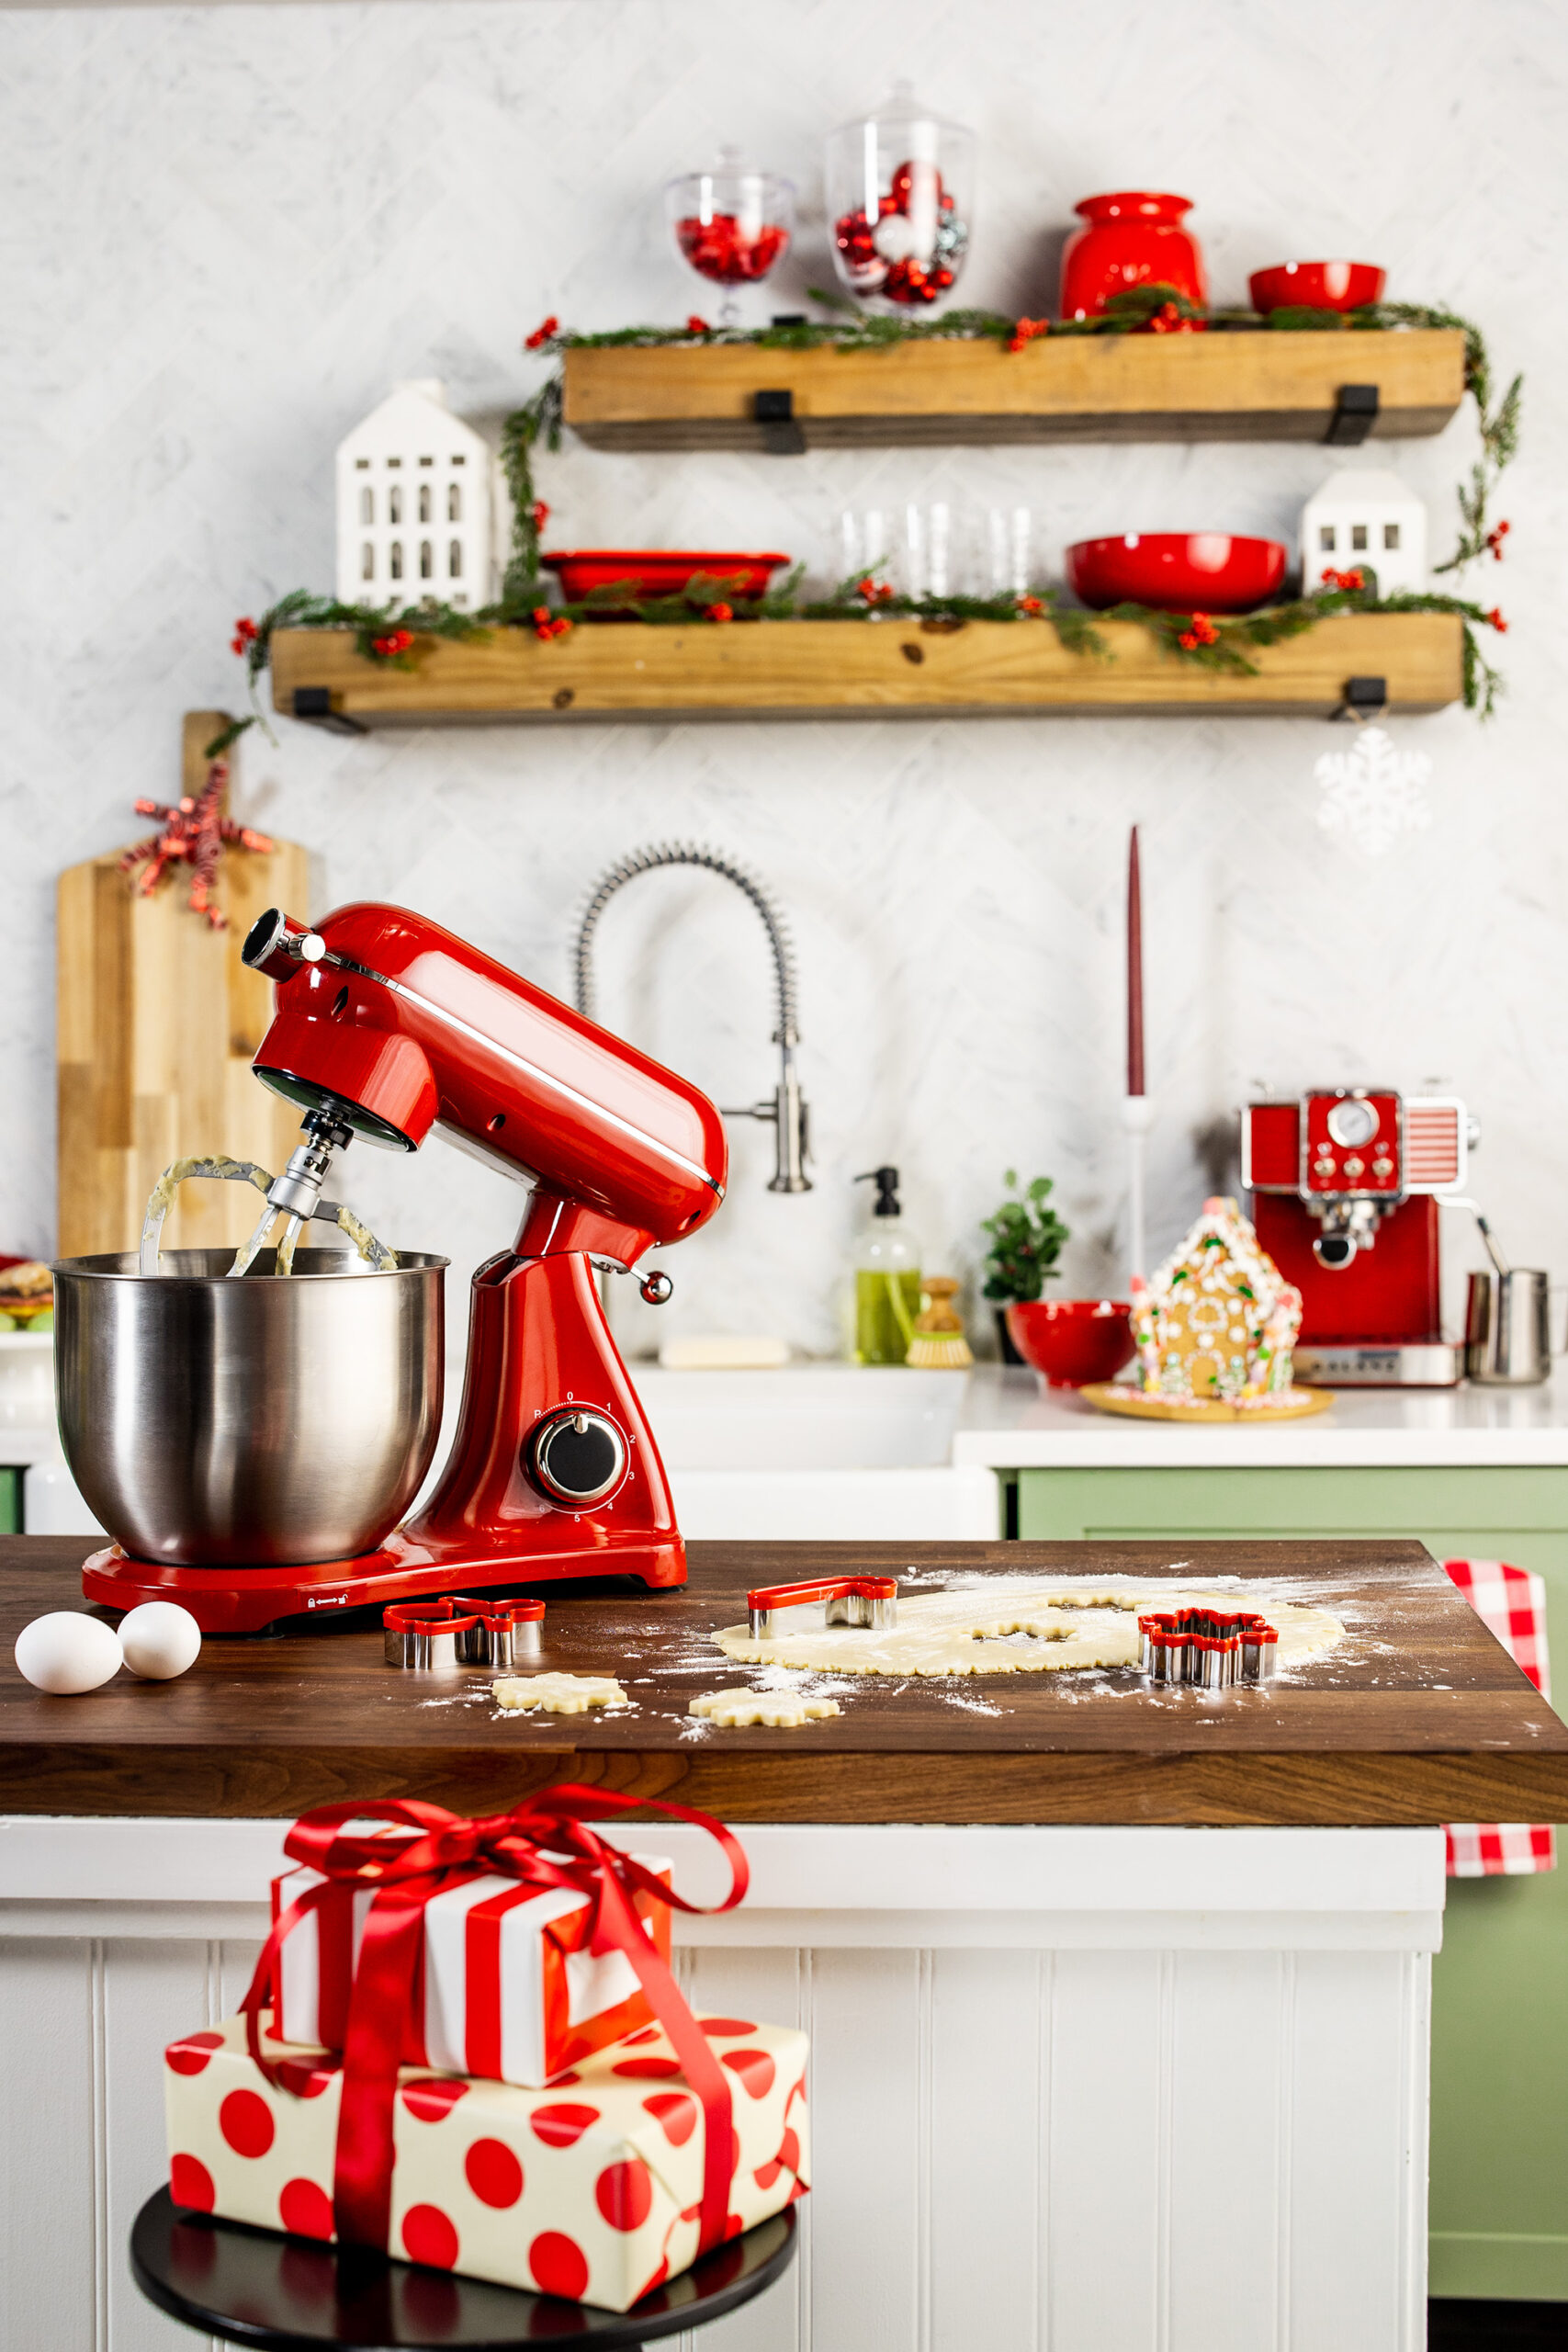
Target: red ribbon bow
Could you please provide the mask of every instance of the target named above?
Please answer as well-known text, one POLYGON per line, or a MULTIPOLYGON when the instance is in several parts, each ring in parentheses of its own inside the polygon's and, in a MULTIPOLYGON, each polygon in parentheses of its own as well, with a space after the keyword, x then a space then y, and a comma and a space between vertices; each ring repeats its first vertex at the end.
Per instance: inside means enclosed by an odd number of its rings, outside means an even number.
POLYGON ((505 1814, 473 1820, 417 1801, 347 1803, 315 1809, 296 1822, 284 1842, 290 1858, 321 1872, 323 1881, 291 1904, 274 1925, 243 2001, 250 2056, 271 2082, 292 2092, 295 2068, 262 2055, 261 2014, 273 2008, 279 1956, 288 1934, 338 1887, 374 1886, 353 1982, 342 2062, 344 2080, 334 2160, 333 2207, 338 2239, 387 2249, 389 2232, 395 2100, 403 2027, 420 1974, 423 1908, 434 1894, 481 1867, 541 1888, 569 1887, 586 1894, 592 1906, 589 1949, 595 1956, 618 1949, 629 1961, 705 2113, 705 2143, 699 2253, 706 2253, 725 2237, 735 2153, 729 2084, 668 1968, 644 1932, 632 1904, 638 1893, 688 1914, 727 1910, 742 1901, 750 1881, 745 1852, 721 1823, 699 1811, 568 1784, 544 1790, 505 1814), (645 1807, 702 1827, 717 1841, 730 1867, 731 1885, 723 1901, 709 1907, 689 1902, 587 1826, 591 1818, 645 1807), (406 1826, 423 1833, 404 1841, 342 1832, 350 1818, 406 1826))

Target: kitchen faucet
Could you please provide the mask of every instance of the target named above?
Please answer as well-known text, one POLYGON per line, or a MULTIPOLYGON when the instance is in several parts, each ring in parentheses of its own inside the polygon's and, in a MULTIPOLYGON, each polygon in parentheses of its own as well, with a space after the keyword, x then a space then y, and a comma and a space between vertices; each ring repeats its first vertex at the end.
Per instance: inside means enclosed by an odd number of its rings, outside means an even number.
POLYGON ((777 996, 777 1023, 773 1040, 780 1048, 780 1080, 772 1099, 724 1111, 725 1116, 749 1116, 774 1124, 776 1139, 776 1167, 768 1190, 798 1194, 813 1188, 803 1169, 808 1150, 808 1115, 795 1067, 795 1050, 799 1041, 796 1019, 796 982, 793 950, 784 920, 765 888, 739 865, 709 845, 668 842, 635 850, 605 870, 591 891, 580 921, 573 954, 575 1001, 578 1011, 589 1019, 597 1019, 591 950, 599 919, 610 899, 623 885, 643 874, 665 867, 686 865, 706 869, 733 882, 753 905, 766 928, 773 961, 777 996))

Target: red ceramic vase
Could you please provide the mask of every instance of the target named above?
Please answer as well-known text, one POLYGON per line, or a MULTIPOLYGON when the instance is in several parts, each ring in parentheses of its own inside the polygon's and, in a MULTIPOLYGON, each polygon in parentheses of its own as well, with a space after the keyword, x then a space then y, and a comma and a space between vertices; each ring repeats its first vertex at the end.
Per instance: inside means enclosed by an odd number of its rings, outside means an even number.
POLYGON ((1064 319, 1094 317, 1103 312, 1111 298, 1145 283, 1168 284, 1196 304, 1207 305, 1207 288, 1201 250, 1194 237, 1181 225, 1193 200, 1171 194, 1126 191, 1088 198, 1074 208, 1087 224, 1069 236, 1063 253, 1059 311, 1064 319))
POLYGON ((1131 1361, 1134 1351, 1129 1305, 1110 1300, 1043 1300, 1012 1303, 1006 1310, 1007 1326, 1020 1354, 1054 1387, 1075 1388, 1111 1379, 1131 1361))

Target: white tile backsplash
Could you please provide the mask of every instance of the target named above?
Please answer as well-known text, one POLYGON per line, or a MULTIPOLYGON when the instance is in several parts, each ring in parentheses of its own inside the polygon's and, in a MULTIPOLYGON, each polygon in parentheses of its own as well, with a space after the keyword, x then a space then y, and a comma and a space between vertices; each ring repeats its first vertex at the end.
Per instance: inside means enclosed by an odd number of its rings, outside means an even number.
MULTIPOLYGON (((770 1195, 771 1136, 737 1125, 732 1196, 712 1228, 670 1257, 677 1297, 662 1317, 617 1302, 632 1345, 672 1329, 779 1329, 806 1348, 830 1349, 860 1168, 897 1159, 929 1259, 969 1273, 1004 1165, 1052 1171, 1071 1227, 1070 1285, 1115 1283, 1121 1212, 1122 899, 1127 824, 1144 826, 1154 1244, 1171 1241, 1208 1185, 1204 1156, 1247 1081, 1445 1080, 1483 1121, 1474 1181, 1515 1260, 1568 1269, 1561 1156, 1565 1087, 1562 607, 1567 336, 1560 300, 1568 17, 1542 0, 1330 0, 1308 12, 1198 0, 1179 11, 878 0, 306 0, 303 6, 0 11, 0 268, 8 352, 0 395, 6 526, 0 600, 0 809, 8 934, 0 1247, 52 1247, 52 889, 60 867, 134 837, 133 797, 173 788, 182 708, 238 702, 231 621, 294 585, 331 585, 333 447, 395 378, 440 373, 463 413, 493 417, 539 379, 519 340, 547 310, 582 327, 682 315, 704 300, 665 243, 660 183, 730 138, 801 185, 802 251, 765 300, 786 309, 825 278, 818 138, 903 73, 981 134, 981 184, 964 298, 1043 311, 1075 197, 1129 182, 1187 190, 1221 300, 1266 261, 1343 254, 1386 262, 1393 295, 1449 301, 1485 324, 1500 369, 1527 368, 1524 453, 1505 491, 1510 557, 1475 583, 1510 614, 1508 702, 1488 729, 1457 711, 1391 728, 1432 756, 1431 828, 1369 863, 1319 831, 1312 763, 1333 739, 1314 722, 1096 719, 595 726, 416 731, 348 743, 291 726, 243 748, 240 812, 313 847, 322 908, 370 894, 412 903, 563 992, 572 910, 603 864, 651 837, 703 836, 756 865, 795 929, 818 1190, 802 1200, 770 1195)), ((540 468, 554 545, 656 542, 786 548, 830 572, 840 509, 913 499, 1034 508, 1050 544, 1119 527, 1242 527, 1293 538, 1298 504, 1339 458, 1302 445, 642 458, 568 449, 540 468)), ((602 1014, 729 1102, 771 1085, 769 967, 761 926, 722 883, 675 874, 629 887, 601 927, 602 1014)), ((511 1238, 516 1195, 436 1141, 411 1166, 355 1149, 344 1189, 393 1241, 448 1250, 462 1270, 511 1238)), ((1437 440, 1376 447, 1429 502, 1439 551, 1474 438, 1467 417, 1437 440)))

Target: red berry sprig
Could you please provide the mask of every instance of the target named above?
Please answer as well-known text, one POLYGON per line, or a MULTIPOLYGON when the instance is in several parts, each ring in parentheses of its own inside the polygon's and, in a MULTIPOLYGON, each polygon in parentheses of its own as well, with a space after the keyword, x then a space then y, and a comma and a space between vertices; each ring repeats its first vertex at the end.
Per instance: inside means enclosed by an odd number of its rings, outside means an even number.
POLYGON ((1324 585, 1334 590, 1343 592, 1354 592, 1362 590, 1365 585, 1364 572, 1359 569, 1343 571, 1331 568, 1325 568, 1324 574, 1324 585))
POLYGON ((525 348, 531 351, 543 347, 558 331, 559 322, 558 317, 551 313, 525 340, 525 348))
POLYGON ((414 641, 413 632, 403 628, 400 628, 372 639, 372 651, 383 660, 395 661, 407 654, 412 648, 414 641))
POLYGON ((259 634, 256 623, 249 617, 240 617, 235 624, 235 633, 231 640, 231 651, 237 656, 244 655, 254 644, 257 642, 259 634))
POLYGON ((1511 529, 1511 523, 1506 519, 1500 521, 1486 536, 1484 546, 1495 560, 1501 560, 1504 553, 1503 541, 1511 529))
POLYGON ((1189 628, 1179 634, 1179 643, 1186 650, 1191 651, 1217 643, 1219 633, 1212 618, 1205 614, 1195 612, 1189 616, 1189 628))

